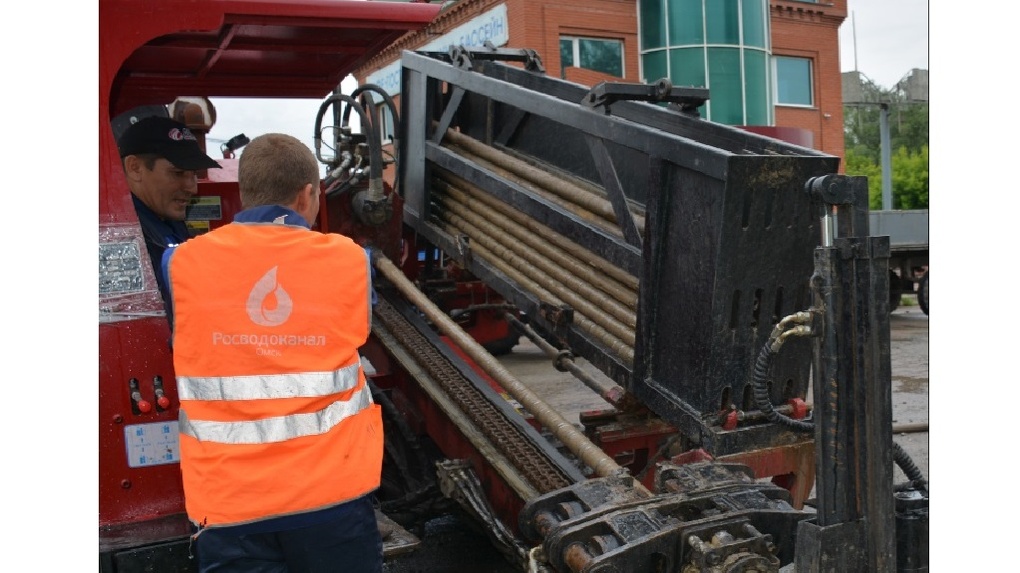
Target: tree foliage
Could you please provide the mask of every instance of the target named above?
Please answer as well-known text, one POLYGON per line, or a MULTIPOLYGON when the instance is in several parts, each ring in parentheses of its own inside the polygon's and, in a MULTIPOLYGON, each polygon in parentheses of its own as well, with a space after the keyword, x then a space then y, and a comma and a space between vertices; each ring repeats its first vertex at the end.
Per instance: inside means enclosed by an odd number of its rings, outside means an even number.
MULTIPOLYGON (((919 151, 913 151, 902 145, 891 158, 892 209, 928 209, 929 164, 928 145, 923 145, 919 151)), ((863 176, 868 177, 869 199, 869 208, 873 210, 882 209, 882 167, 868 157, 848 149, 845 159, 845 170, 848 175, 863 176)))
POLYGON ((897 88, 885 89, 864 78, 862 86, 865 101, 875 103, 849 104, 844 107, 845 171, 848 175, 869 177, 869 199, 872 210, 882 208, 881 125, 882 102, 887 105, 891 158, 892 208, 897 209, 928 209, 928 151, 929 119, 928 104, 907 101, 904 93, 897 88))

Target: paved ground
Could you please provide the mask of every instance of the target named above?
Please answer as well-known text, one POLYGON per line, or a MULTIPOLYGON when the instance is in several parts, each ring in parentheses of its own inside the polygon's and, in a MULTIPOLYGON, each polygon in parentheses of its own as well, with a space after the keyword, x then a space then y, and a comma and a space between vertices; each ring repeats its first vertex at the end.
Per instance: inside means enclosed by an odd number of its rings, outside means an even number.
MULTIPOLYGON (((894 434, 894 439, 908 453, 923 475, 928 478, 928 431, 916 431, 922 426, 927 427, 929 410, 928 389, 928 361, 929 356, 928 317, 916 306, 901 305, 890 317, 890 346, 892 385, 893 427, 904 431, 894 434)), ((577 413, 586 410, 611 407, 570 374, 556 371, 542 351, 523 337, 521 343, 512 353, 501 360, 502 364, 524 383, 572 422, 577 423, 577 413)), ((612 383, 591 365, 579 359, 578 364, 593 376, 607 383, 612 383)), ((906 480, 904 474, 895 467, 893 480, 898 483, 906 480)))
MULTIPOLYGON (((922 424, 926 427, 929 420, 929 344, 928 317, 916 306, 901 306, 890 316, 890 335, 892 382, 893 428, 911 429, 922 424)), ((929 460, 929 435, 927 431, 919 432, 894 433, 894 439, 909 455, 922 474, 930 480, 928 472, 929 460)), ((897 483, 905 479, 901 471, 895 468, 895 479, 897 483)))

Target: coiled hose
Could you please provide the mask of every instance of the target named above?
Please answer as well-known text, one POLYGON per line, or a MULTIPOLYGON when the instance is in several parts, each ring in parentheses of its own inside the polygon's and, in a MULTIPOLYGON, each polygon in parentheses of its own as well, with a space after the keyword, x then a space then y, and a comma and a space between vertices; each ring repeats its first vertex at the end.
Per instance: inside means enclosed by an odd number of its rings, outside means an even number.
POLYGON ((800 312, 783 319, 777 324, 756 360, 752 376, 753 391, 756 404, 768 421, 785 425, 797 431, 805 432, 812 431, 814 427, 814 423, 791 418, 776 411, 772 406, 766 381, 773 362, 781 347, 790 336, 797 336, 810 335, 812 331, 806 324, 812 320, 811 312, 800 312), (793 328, 787 329, 791 324, 797 324, 793 328))
MULTIPOLYGON (((767 377, 774 360, 783 344, 792 336, 807 336, 813 334, 809 324, 813 318, 811 312, 799 312, 784 318, 777 324, 756 360, 752 376, 753 392, 756 404, 768 421, 781 424, 801 432, 814 431, 814 422, 794 419, 777 412, 771 403, 767 383, 767 377)), ((927 483, 923 475, 905 450, 898 443, 892 441, 893 460, 910 481, 910 486, 927 491, 927 483)))

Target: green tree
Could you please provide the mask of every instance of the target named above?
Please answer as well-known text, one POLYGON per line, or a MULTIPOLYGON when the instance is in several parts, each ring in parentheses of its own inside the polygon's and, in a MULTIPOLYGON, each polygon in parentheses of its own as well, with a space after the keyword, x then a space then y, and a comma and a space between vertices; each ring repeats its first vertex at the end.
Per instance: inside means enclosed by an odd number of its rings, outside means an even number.
MULTIPOLYGON (((928 169, 928 146, 924 145, 919 151, 913 151, 901 146, 892 157, 891 179, 893 195, 893 209, 928 209, 928 188, 929 184, 928 169)), ((863 176, 868 177, 869 201, 869 208, 873 210, 882 209, 882 167, 866 156, 857 153, 853 150, 847 150, 845 158, 845 170, 848 175, 863 176)))
POLYGON ((881 103, 888 105, 890 148, 896 151, 892 155, 891 170, 893 209, 928 209, 928 154, 929 116, 927 103, 909 102, 899 88, 885 89, 862 76, 862 103, 847 104, 844 108, 845 170, 848 175, 869 177, 869 202, 872 209, 882 208, 881 179, 881 103))
MULTIPOLYGON (((928 146, 924 144, 919 151, 908 150, 905 146, 900 147, 892 157, 892 174, 893 207, 897 209, 928 209, 929 169, 928 146)), ((879 209, 881 206, 881 199, 879 195, 879 209)))

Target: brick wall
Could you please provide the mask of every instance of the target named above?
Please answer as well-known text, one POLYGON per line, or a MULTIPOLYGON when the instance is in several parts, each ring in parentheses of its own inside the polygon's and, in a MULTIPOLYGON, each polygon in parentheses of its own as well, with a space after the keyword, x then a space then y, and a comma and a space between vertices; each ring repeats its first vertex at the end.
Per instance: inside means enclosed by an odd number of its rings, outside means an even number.
POLYGON ((535 49, 541 56, 548 75, 562 78, 559 51, 559 39, 561 35, 590 37, 619 40, 623 41, 624 65, 625 78, 615 78, 619 81, 639 82, 639 64, 636 5, 635 0, 591 0, 583 2, 560 0, 508 0, 507 4, 510 17, 510 47, 535 49))
POLYGON ((786 106, 775 106, 776 126, 802 128, 812 131, 815 148, 830 154, 842 157, 844 153, 843 117, 838 28, 846 16, 847 0, 836 0, 828 4, 814 4, 792 1, 770 1, 772 55, 811 58, 813 62, 814 78, 814 106, 810 108, 786 106))
MULTIPOLYGON (((559 57, 559 36, 564 35, 618 39, 624 42, 625 76, 619 81, 640 82, 637 10, 636 0, 589 0, 582 2, 571 0, 461 0, 443 12, 425 31, 407 35, 356 71, 355 75, 361 82, 369 74, 395 60, 403 49, 413 49, 431 38, 442 34, 501 3, 506 5, 509 22, 509 48, 532 48, 537 51, 549 75, 562 78, 559 57)), ((847 15, 847 0, 833 0, 823 3, 788 0, 773 0, 769 2, 773 54, 812 58, 815 77, 814 106, 808 108, 777 106, 775 110, 777 127, 803 128, 811 131, 815 148, 840 157, 844 154, 842 98, 838 30, 847 15)), ((569 80, 592 85, 603 79, 613 80, 608 76, 571 69, 566 72, 569 80)))

